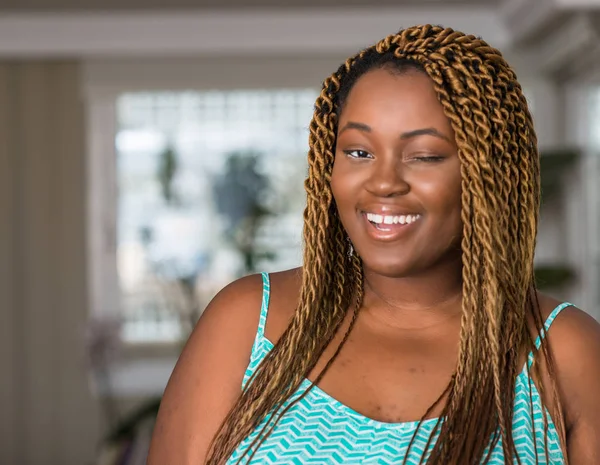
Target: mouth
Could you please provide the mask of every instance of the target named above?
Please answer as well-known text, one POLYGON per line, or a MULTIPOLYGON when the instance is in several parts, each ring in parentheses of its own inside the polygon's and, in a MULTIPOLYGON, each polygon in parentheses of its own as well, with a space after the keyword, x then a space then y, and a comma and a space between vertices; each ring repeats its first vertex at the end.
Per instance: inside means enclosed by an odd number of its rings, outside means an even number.
POLYGON ((386 215, 368 212, 360 212, 365 223, 367 232, 373 239, 387 241, 391 241, 399 238, 399 237, 415 227, 415 224, 421 220, 421 215, 408 213, 399 215, 386 215))

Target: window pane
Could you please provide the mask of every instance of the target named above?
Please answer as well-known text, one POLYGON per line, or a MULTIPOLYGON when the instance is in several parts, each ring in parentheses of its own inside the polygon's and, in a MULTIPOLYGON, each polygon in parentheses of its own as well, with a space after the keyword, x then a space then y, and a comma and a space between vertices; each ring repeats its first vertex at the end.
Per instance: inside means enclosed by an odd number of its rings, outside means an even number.
POLYGON ((125 323, 124 338, 132 342, 175 341, 185 336, 203 308, 219 289, 237 277, 251 272, 277 270, 299 265, 301 260, 302 211, 305 203, 303 184, 307 169, 308 129, 317 93, 314 89, 289 90, 132 93, 122 95, 118 101, 117 167, 118 173, 118 267, 125 323))
MULTIPOLYGON (((588 154, 591 158, 586 166, 590 169, 585 173, 589 176, 587 184, 589 199, 592 204, 590 209, 592 213, 593 217, 587 220, 592 224, 591 238, 596 238, 591 245, 595 268, 594 273, 596 277, 600 277, 600 189, 599 185, 600 181, 600 90, 596 90, 591 93, 589 136, 589 147, 590 149, 588 154)), ((595 289, 594 304, 600 305, 600 286, 596 285, 595 289)))

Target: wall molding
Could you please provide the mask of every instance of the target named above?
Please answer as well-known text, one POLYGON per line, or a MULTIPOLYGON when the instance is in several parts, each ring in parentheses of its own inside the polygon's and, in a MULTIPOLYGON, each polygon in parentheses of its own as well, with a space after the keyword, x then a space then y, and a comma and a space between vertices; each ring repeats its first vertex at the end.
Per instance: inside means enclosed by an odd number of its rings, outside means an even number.
POLYGON ((546 36, 551 35, 565 23, 569 22, 573 17, 588 13, 592 15, 600 11, 600 3, 596 0, 504 0, 500 9, 505 24, 514 44, 520 46, 545 40, 546 36))
POLYGON ((515 43, 526 43, 534 40, 541 32, 545 28, 550 24, 557 22, 561 15, 565 14, 555 0, 505 0, 501 8, 505 24, 510 33, 512 38, 515 43))
POLYGON ((430 6, 335 10, 324 9, 248 12, 233 11, 175 12, 52 13, 0 14, 0 57, 128 57, 185 56, 201 54, 227 54, 296 53, 326 54, 339 52, 352 53, 403 27, 426 23, 441 24, 481 36, 500 49, 508 44, 509 38, 500 16, 493 7, 430 6))
POLYGON ((539 66, 543 71, 548 73, 560 81, 564 81, 584 74, 600 59, 600 34, 591 14, 582 12, 571 16, 542 41, 536 44, 535 48, 539 66))

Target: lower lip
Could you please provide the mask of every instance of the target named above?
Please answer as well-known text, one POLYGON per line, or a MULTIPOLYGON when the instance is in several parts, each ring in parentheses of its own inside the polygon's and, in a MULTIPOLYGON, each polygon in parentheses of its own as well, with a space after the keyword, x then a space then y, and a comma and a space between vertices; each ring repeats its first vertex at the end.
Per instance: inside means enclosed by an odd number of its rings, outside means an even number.
POLYGON ((362 213, 361 215, 366 225, 367 234, 372 238, 379 241, 394 241, 414 228, 415 224, 421 221, 421 217, 411 223, 401 224, 381 224, 380 229, 368 220, 366 214, 362 213))

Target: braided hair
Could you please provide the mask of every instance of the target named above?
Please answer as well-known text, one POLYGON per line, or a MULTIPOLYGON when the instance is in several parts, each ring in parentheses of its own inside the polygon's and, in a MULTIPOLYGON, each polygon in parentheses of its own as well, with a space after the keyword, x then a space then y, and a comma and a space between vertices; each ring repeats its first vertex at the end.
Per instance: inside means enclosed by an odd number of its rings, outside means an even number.
MULTIPOLYGON (((438 435, 430 455, 420 459, 436 465, 487 463, 491 452, 501 439, 504 456, 518 459, 512 435, 512 424, 515 384, 523 354, 535 347, 526 319, 532 315, 538 335, 543 325, 533 275, 533 263, 540 199, 539 156, 531 115, 515 74, 498 51, 479 38, 439 26, 424 25, 404 29, 351 57, 324 81, 310 125, 308 161, 309 171, 305 184, 307 203, 304 213, 304 246, 302 284, 298 306, 291 322, 272 351, 264 359, 214 437, 206 463, 222 465, 244 439, 257 428, 261 429, 242 457, 252 457, 285 412, 306 395, 320 380, 339 353, 352 329, 363 299, 363 271, 359 256, 348 253, 349 244, 337 212, 330 185, 339 115, 355 81, 371 69, 388 68, 401 73, 412 68, 428 75, 454 131, 461 168, 462 270, 462 310, 459 354, 455 372, 439 401, 446 398, 441 417, 428 440, 438 435), (291 402, 287 402, 313 368, 341 326, 348 311, 352 312, 351 322, 338 348, 309 388, 291 402)), ((540 349, 550 375, 552 399, 559 406, 557 428, 565 445, 564 424, 554 378, 554 362, 545 342, 540 349)), ((539 363, 532 367, 541 381, 539 363)), ((540 384, 542 398, 547 387, 540 384)), ((423 415, 422 422, 438 402, 423 415)))

